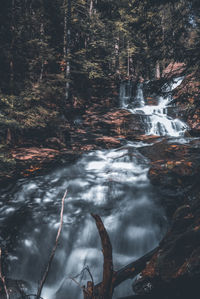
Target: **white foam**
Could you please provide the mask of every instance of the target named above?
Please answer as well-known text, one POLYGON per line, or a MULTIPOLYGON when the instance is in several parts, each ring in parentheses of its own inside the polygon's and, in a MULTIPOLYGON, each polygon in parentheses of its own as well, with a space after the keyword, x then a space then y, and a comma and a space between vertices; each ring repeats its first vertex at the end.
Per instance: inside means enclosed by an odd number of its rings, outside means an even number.
POLYGON ((139 114, 144 115, 144 119, 146 128, 146 135, 169 136, 175 137, 179 137, 183 136, 185 132, 188 128, 187 124, 177 118, 173 119, 167 115, 167 111, 170 104, 173 99, 170 92, 172 91, 182 83, 184 77, 180 77, 175 79, 169 83, 164 85, 162 89, 164 92, 168 92, 168 95, 166 97, 160 96, 158 99, 158 105, 145 105, 143 93, 143 85, 139 82, 136 93, 136 97, 133 99, 133 103, 128 105, 123 105, 123 99, 121 99, 122 107, 127 109, 134 114, 139 114), (139 102, 139 106, 137 103, 137 108, 132 108, 133 104, 139 102))

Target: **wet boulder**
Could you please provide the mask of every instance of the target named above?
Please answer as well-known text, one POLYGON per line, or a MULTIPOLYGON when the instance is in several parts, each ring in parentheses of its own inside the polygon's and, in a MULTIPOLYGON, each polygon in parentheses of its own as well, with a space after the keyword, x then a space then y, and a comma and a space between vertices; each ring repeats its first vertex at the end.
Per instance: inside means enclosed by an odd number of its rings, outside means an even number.
POLYGON ((145 127, 143 121, 143 117, 140 115, 134 115, 130 112, 126 110, 120 109, 112 109, 114 110, 96 112, 88 110, 84 117, 83 127, 87 129, 90 133, 92 132, 98 135, 97 138, 102 138, 102 134, 104 136, 122 139, 126 138, 130 139, 134 139, 134 137, 138 136, 145 133, 145 127))
POLYGON ((184 63, 180 62, 171 62, 162 72, 162 78, 165 78, 170 79, 174 77, 177 77, 183 75, 183 73, 184 73, 186 69, 186 65, 184 63))
POLYGON ((62 158, 62 155, 64 155, 67 153, 50 148, 34 147, 30 147, 28 148, 16 148, 12 150, 10 154, 15 163, 15 166, 13 175, 14 177, 25 176, 33 175, 34 174, 49 168, 51 165, 55 164, 58 160, 62 158))
POLYGON ((149 263, 146 268, 142 273, 140 278, 135 282, 133 287, 137 294, 144 294, 148 293, 155 294, 158 298, 164 293, 167 299, 170 298, 189 298, 188 295, 192 298, 198 298, 198 293, 200 273, 200 224, 199 220, 200 214, 193 205, 189 206, 184 206, 180 208, 175 213, 172 226, 164 239, 160 244, 160 248, 149 263))
POLYGON ((142 149, 143 154, 145 152, 151 161, 151 167, 149 171, 149 177, 152 183, 157 186, 160 193, 163 207, 167 210, 170 223, 170 227, 166 235, 159 245, 159 249, 155 254, 141 274, 140 278, 133 284, 134 291, 139 295, 146 295, 151 294, 152 298, 181 299, 187 299, 189 298, 198 299, 199 293, 200 265, 200 188, 199 184, 200 162, 200 140, 191 140, 189 139, 182 143, 172 140, 156 142, 151 148, 146 147, 142 149))
POLYGON ((156 187, 161 198, 161 201, 169 217, 171 217, 177 208, 187 203, 188 198, 192 197, 193 192, 199 191, 200 155, 200 140, 196 139, 189 139, 185 139, 185 143, 181 144, 177 141, 172 139, 166 140, 155 140, 154 145, 140 149, 141 152, 150 159, 151 163, 148 176, 152 184, 156 187))
POLYGON ((151 106, 158 105, 158 98, 149 96, 148 95, 145 99, 145 105, 150 105, 151 106))
POLYGON ((183 81, 179 87, 175 89, 173 93, 173 97, 177 107, 179 115, 187 122, 190 128, 189 132, 191 136, 200 136, 200 87, 199 74, 197 73, 191 73, 185 77, 183 81))
POLYGON ((156 142, 155 144, 149 147, 145 147, 140 150, 143 154, 149 158, 151 162, 151 166, 149 172, 149 177, 151 181, 154 185, 158 185, 162 187, 167 187, 171 189, 177 189, 180 187, 185 190, 189 186, 191 187, 198 183, 198 174, 200 170, 200 140, 189 140, 182 144, 178 141, 174 141, 169 139, 169 141, 165 140, 156 142))

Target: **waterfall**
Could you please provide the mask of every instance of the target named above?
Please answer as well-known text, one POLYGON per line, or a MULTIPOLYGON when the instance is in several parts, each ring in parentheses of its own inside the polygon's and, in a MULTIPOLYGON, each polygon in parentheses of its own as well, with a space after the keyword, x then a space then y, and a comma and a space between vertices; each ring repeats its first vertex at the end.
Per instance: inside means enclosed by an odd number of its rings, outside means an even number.
POLYGON ((187 124, 179 119, 170 117, 168 114, 168 108, 171 107, 171 103, 173 99, 172 92, 176 87, 180 85, 183 80, 183 76, 175 79, 171 83, 165 84, 162 88, 162 92, 166 94, 163 96, 157 97, 157 105, 149 105, 145 104, 145 100, 143 90, 143 83, 138 83, 136 93, 136 97, 132 98, 132 102, 127 106, 123 105, 124 100, 119 101, 122 103, 121 107, 127 109, 134 114, 141 114, 143 118, 144 124, 145 122, 146 135, 170 136, 174 137, 183 136, 185 132, 188 128, 187 124))
MULTIPOLYGON (((121 148, 112 150, 99 150, 84 154, 78 161, 71 165, 66 165, 44 176, 19 180, 13 187, 0 193, 2 200, 6 199, 0 207, 0 213, 3 230, 2 235, 10 246, 9 258, 10 266, 8 277, 15 279, 21 279, 28 282, 30 286, 29 293, 36 293, 37 283, 49 258, 59 224, 60 201, 66 189, 68 190, 63 219, 63 229, 52 267, 42 293, 42 299, 83 299, 82 290, 69 278, 76 276, 88 265, 96 284, 102 280, 103 261, 100 238, 90 213, 96 213, 102 216, 103 221, 111 239, 113 250, 114 268, 119 269, 142 256, 149 251, 156 247, 166 230, 166 222, 164 212, 161 207, 157 206, 155 199, 157 195, 148 178, 149 162, 139 151, 139 146, 146 146, 140 142, 130 142, 121 148)), ((128 280, 115 289, 113 299, 132 294, 131 282, 128 280)), ((89 278, 86 271, 85 276, 80 275, 76 278, 82 285, 86 285, 89 278)))
POLYGON ((139 107, 143 107, 145 104, 143 90, 143 83, 138 83, 137 87, 136 96, 136 100, 137 102, 139 107))
POLYGON ((123 82, 120 86, 120 103, 121 107, 128 108, 132 95, 132 85, 130 81, 126 82, 123 82))
MULTIPOLYGON (((77 275, 88 265, 96 284, 102 280, 102 268, 103 262, 100 239, 94 222, 89 213, 96 213, 102 216, 103 221, 111 239, 113 247, 113 256, 115 268, 119 269, 142 256, 158 245, 166 231, 166 218, 163 209, 157 205, 158 194, 156 188, 152 186, 148 178, 149 162, 140 152, 140 147, 150 146, 142 142, 128 142, 119 149, 99 150, 86 153, 75 162, 53 170, 48 174, 19 180, 8 188, 1 191, 0 196, 1 237, 8 252, 8 260, 9 266, 7 277, 26 281, 30 285, 28 293, 36 294, 38 280, 47 264, 59 224, 60 201, 65 191, 68 190, 63 219, 63 230, 49 276, 42 293, 44 299, 83 299, 82 290, 69 279, 76 276, 80 285, 86 285, 89 278, 86 271, 85 275, 77 275)), ((170 118, 167 113, 168 108, 172 100, 170 92, 181 80, 163 87, 166 92, 166 97, 157 97, 158 105, 149 105, 145 104, 144 83, 139 83, 134 96, 131 82, 124 82, 120 88, 120 105, 134 114, 140 114, 146 125, 146 133, 155 135, 180 136, 184 133, 187 127, 181 120, 170 118)), ((127 280, 115 289, 113 299, 132 294, 131 282, 127 280)))

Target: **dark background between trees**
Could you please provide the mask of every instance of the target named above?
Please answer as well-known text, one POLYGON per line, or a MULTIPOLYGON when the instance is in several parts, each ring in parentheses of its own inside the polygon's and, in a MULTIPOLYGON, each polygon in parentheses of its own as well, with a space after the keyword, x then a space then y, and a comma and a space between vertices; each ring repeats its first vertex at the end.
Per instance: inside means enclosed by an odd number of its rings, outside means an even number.
POLYGON ((34 115, 31 119, 31 113, 38 116, 38 123, 52 119, 81 100, 83 104, 89 104, 92 96, 104 97, 113 91, 112 87, 116 88, 116 84, 121 80, 130 79, 138 80, 141 76, 145 79, 153 79, 160 76, 163 69, 172 61, 177 61, 186 63, 190 72, 196 70, 199 64, 199 48, 200 44, 199 33, 200 29, 199 8, 199 1, 195 0, 160 1, 152 0, 58 0, 2 0, 0 4, 0 106, 4 113, 0 118, 1 123, 8 121, 30 125, 36 121, 34 115))

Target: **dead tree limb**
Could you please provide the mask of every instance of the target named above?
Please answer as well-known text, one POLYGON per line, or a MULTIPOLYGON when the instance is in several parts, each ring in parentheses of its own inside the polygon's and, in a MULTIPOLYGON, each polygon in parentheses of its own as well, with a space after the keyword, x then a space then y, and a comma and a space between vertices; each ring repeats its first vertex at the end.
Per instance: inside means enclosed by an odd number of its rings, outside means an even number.
POLYGON ((6 295, 6 299, 9 299, 10 298, 9 295, 5 280, 5 277, 3 276, 2 269, 1 256, 2 258, 2 250, 0 247, 0 278, 3 284, 3 287, 6 295))
POLYGON ((158 249, 158 247, 156 247, 156 248, 146 254, 137 260, 127 265, 116 272, 115 273, 113 281, 114 285, 114 288, 118 286, 120 284, 127 279, 134 277, 138 274, 145 268, 146 264, 153 256, 158 249))
POLYGON ((124 281, 130 278, 134 278, 138 274, 145 268, 147 262, 151 259, 158 249, 157 247, 137 260, 129 264, 117 271, 113 271, 112 250, 112 246, 107 232, 101 219, 98 215, 92 215, 95 220, 101 240, 103 252, 104 259, 103 274, 103 279, 101 283, 94 285, 93 281, 89 281, 86 288, 83 290, 84 294, 84 299, 111 299, 113 292, 114 288, 121 284, 124 281))
POLYGON ((66 190, 62 199, 62 203, 60 215, 60 223, 57 234, 55 244, 52 250, 47 266, 40 283, 38 288, 37 297, 38 299, 41 298, 41 295, 43 287, 45 283, 50 270, 51 265, 56 251, 58 245, 61 232, 63 224, 63 219, 64 205, 65 199, 67 195, 67 190, 66 190))
POLYGON ((113 278, 113 266, 112 251, 112 247, 109 236, 100 217, 97 215, 91 214, 94 219, 95 219, 97 228, 98 229, 101 240, 104 260, 103 269, 103 278, 100 290, 100 295, 103 298, 107 299, 112 298, 113 288, 112 280, 113 278))

